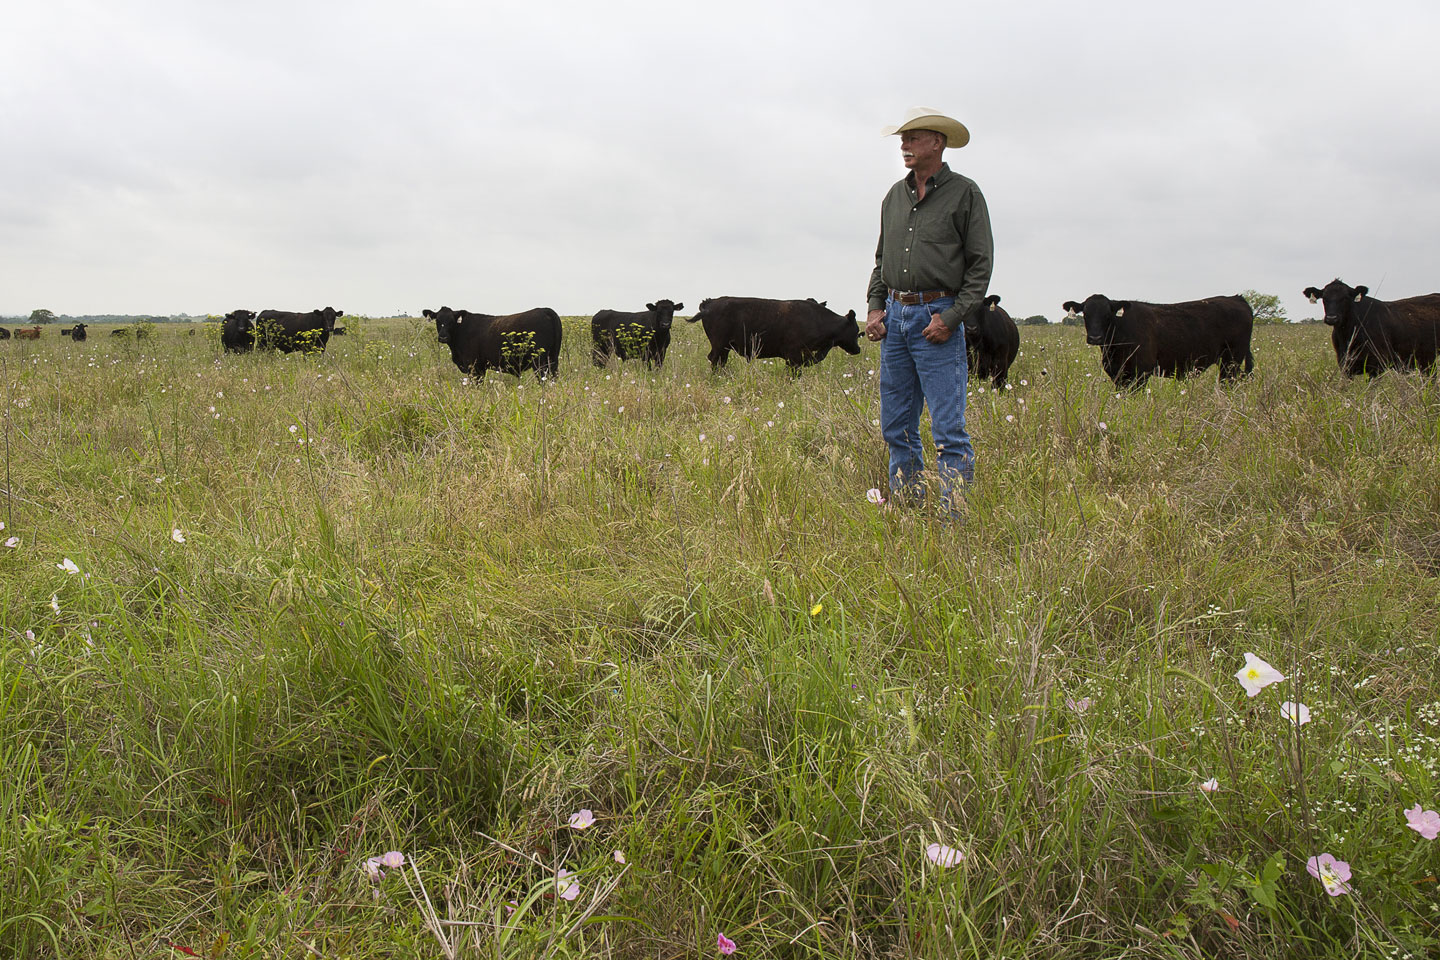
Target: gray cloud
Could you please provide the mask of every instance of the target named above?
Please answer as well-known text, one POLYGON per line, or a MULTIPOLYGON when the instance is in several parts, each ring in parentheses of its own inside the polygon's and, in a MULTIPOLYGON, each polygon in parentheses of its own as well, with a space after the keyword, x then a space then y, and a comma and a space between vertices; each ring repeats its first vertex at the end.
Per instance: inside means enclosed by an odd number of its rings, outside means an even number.
POLYGON ((1344 4, 1221 3, 1180 11, 1166 5, 1017 3, 984 10, 907 11, 872 3, 736 4, 697 12, 676 4, 552 4, 539 11, 444 2, 262 2, 216 8, 163 0, 110 3, 61 0, 8 13, 0 117, 9 145, 0 155, 0 312, 220 312, 239 305, 302 308, 328 303, 375 315, 446 302, 495 312, 546 303, 566 313, 723 294, 814 296, 859 309, 871 264, 880 196, 901 173, 896 143, 877 134, 913 104, 935 105, 965 119, 975 139, 948 159, 985 190, 998 237, 994 289, 1014 312, 1057 314, 1060 301, 1098 291, 1136 299, 1184 299, 1252 287, 1282 295, 1294 315, 1312 314, 1297 290, 1339 274, 1392 297, 1438 290, 1440 187, 1431 171, 1440 141, 1440 66, 1429 49, 1440 12, 1422 3, 1379 2, 1359 16, 1344 4))

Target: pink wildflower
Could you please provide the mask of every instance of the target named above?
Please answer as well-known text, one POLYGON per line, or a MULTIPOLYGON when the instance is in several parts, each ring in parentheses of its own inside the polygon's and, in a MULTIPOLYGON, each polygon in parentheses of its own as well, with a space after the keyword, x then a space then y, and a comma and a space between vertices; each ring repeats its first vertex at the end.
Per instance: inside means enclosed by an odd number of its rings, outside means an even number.
POLYGON ((569 871, 562 868, 557 871, 556 884, 558 894, 563 900, 572 901, 578 897, 580 891, 578 881, 569 879, 573 874, 569 871))
POLYGON ((1351 875, 1351 868, 1347 862, 1336 860, 1331 854, 1325 853, 1318 856, 1312 856, 1307 861, 1307 871, 1321 882, 1327 894, 1333 897, 1352 892, 1349 882, 1351 875))
POLYGON ((942 867, 951 867, 960 863, 964 859, 964 855, 959 849, 937 843, 932 843, 925 848, 925 856, 933 863, 942 867))
POLYGON ((1440 813, 1434 810, 1423 810, 1419 801, 1413 808, 1404 810, 1407 820, 1407 826, 1414 830, 1427 840, 1433 840, 1440 836, 1440 813))

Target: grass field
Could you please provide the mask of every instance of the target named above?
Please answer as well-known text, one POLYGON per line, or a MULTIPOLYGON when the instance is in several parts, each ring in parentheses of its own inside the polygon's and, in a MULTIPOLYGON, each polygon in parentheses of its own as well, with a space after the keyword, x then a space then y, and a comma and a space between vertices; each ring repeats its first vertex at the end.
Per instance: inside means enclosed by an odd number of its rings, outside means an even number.
POLYGON ((6 456, 0 594, 0 955, 19 957, 713 957, 724 934, 742 957, 1433 957, 1440 948, 1440 844, 1407 827, 1406 808, 1440 808, 1440 385, 1419 375, 1343 380, 1322 326, 1257 328, 1255 376, 1226 390, 1209 375, 1117 396, 1079 330, 1025 328, 1010 391, 971 388, 969 422, 979 459, 963 525, 877 509, 865 491, 885 487, 874 346, 790 377, 780 365, 738 363, 712 377, 700 329, 682 324, 664 371, 589 366, 587 320, 568 319, 562 378, 464 382, 425 322, 350 319, 324 356, 222 356, 213 333, 160 326, 151 340, 91 339, 2 343, 6 456), (1288 677, 1249 698, 1235 675, 1251 651, 1288 677), (1327 853, 1351 867, 1331 897, 1306 862, 1327 853), (1284 701, 1306 704, 1308 724, 1286 720, 1284 701), (394 850, 406 866, 365 865, 394 850))

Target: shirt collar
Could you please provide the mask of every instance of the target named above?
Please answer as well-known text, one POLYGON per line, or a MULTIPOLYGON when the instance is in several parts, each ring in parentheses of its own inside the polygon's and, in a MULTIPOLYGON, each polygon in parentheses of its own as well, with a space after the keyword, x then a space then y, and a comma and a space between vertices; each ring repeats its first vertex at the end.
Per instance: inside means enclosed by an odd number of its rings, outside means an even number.
MULTIPOLYGON (((942 162, 940 169, 927 181, 927 189, 940 186, 954 175, 946 163, 942 162)), ((907 187, 913 192, 916 188, 916 176, 914 171, 909 171, 905 180, 907 187)))

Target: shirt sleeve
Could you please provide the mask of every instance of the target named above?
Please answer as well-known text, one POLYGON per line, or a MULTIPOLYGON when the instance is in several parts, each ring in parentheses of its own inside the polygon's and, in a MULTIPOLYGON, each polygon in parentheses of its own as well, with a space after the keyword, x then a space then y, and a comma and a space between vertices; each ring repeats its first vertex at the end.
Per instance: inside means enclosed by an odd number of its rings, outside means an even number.
POLYGON ((884 240, 883 219, 882 214, 882 226, 875 256, 875 265, 870 278, 867 294, 868 310, 877 310, 885 308, 886 296, 887 291, 882 276, 882 256, 884 240))
POLYGON ((954 303, 950 308, 941 313, 941 319, 953 332, 972 311, 977 310, 986 296, 993 268, 993 239, 987 204, 978 188, 972 188, 971 202, 957 211, 957 216, 965 218, 957 226, 964 238, 963 247, 965 266, 964 276, 954 303))

